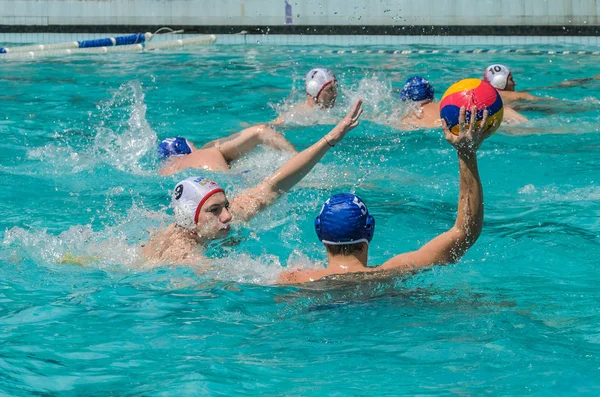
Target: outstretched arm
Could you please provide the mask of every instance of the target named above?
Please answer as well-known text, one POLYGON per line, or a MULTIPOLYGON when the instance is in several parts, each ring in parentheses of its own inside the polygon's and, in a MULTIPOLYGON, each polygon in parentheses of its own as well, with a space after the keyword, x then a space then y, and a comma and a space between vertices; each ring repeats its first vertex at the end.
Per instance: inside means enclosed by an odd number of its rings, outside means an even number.
MULTIPOLYGON (((474 243, 478 238, 482 230, 484 210, 483 203, 483 193, 478 171, 476 152, 481 144, 490 134, 490 129, 483 127, 475 128, 475 117, 473 117, 469 126, 465 126, 465 109, 462 107, 460 114, 460 132, 457 137, 451 133, 443 121, 443 127, 446 139, 457 149, 459 168, 459 188, 458 213, 455 223, 451 229, 435 238, 416 251, 399 255, 387 261, 380 269, 399 269, 412 270, 427 266, 453 263, 459 260, 474 243)), ((488 112, 484 110, 484 116, 480 126, 486 126, 488 112)), ((472 114, 476 115, 476 108, 472 108, 472 114)))
POLYGON ((204 149, 213 147, 217 148, 228 162, 234 161, 255 149, 256 146, 262 144, 269 146, 275 149, 297 153, 292 144, 281 135, 266 125, 262 124, 247 128, 238 133, 232 135, 228 137, 212 141, 202 147, 204 149))
POLYGON ((275 201, 281 195, 290 189, 309 173, 330 148, 343 139, 346 134, 358 125, 358 120, 362 112, 362 101, 358 100, 353 108, 342 121, 321 139, 305 150, 297 154, 274 173, 257 186, 243 192, 231 201, 231 211, 237 219, 248 220, 275 201))
POLYGON ((600 80, 600 74, 589 77, 582 78, 578 78, 567 80, 566 80, 551 88, 566 88, 583 85, 591 82, 595 80, 600 80))

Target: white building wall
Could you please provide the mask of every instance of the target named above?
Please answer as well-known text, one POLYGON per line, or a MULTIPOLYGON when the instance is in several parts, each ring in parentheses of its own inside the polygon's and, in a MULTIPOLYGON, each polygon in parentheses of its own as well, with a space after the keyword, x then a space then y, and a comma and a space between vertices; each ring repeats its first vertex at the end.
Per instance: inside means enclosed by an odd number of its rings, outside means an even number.
MULTIPOLYGON (((292 8, 291 16, 293 25, 431 25, 436 26, 459 25, 552 25, 557 26, 584 25, 599 25, 600 0, 375 0, 288 0, 292 8)), ((0 0, 0 25, 229 25, 286 25, 286 0, 0 0)))

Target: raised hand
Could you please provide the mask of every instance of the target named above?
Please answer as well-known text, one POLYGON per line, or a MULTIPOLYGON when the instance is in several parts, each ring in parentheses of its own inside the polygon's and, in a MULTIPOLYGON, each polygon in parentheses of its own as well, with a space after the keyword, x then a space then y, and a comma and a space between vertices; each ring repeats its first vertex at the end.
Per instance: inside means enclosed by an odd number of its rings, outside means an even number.
POLYGON ((482 121, 477 125, 476 115, 478 107, 474 106, 471 109, 471 114, 470 123, 466 125, 466 109, 461 107, 459 115, 459 135, 454 135, 448 128, 446 122, 442 119, 442 127, 447 141, 453 146, 454 146, 459 154, 468 155, 474 155, 482 143, 482 142, 490 136, 493 130, 494 125, 487 127, 488 111, 484 109, 482 121))
POLYGON ((333 146, 338 142, 350 131, 356 127, 359 123, 358 119, 362 113, 362 99, 359 99, 354 105, 352 109, 348 113, 325 137, 328 143, 333 146))

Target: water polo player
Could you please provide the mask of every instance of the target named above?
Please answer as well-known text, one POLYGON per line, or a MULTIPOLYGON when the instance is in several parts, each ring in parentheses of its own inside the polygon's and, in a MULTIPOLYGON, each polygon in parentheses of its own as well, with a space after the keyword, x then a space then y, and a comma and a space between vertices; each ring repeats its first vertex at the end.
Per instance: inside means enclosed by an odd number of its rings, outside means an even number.
POLYGON ((400 128, 410 128, 425 129, 437 127, 441 125, 439 114, 439 104, 434 101, 434 88, 428 81, 420 76, 413 76, 408 78, 400 94, 401 98, 407 105, 406 114, 401 120, 402 124, 400 128))
MULTIPOLYGON (((439 103, 434 101, 434 88, 428 81, 420 76, 413 76, 408 78, 400 94, 402 100, 408 104, 406 111, 406 115, 401 119, 401 124, 397 127, 400 129, 429 129, 441 126, 441 121, 439 115, 439 103)), ((513 109, 505 106, 504 121, 512 125, 521 123, 527 121, 527 118, 517 112, 513 109)))
POLYGON ((309 71, 305 79, 305 86, 307 97, 307 104, 310 106, 315 106, 325 108, 333 107, 338 96, 337 89, 337 80, 334 74, 330 70, 322 68, 316 68, 309 71))
POLYGON ((516 92, 515 88, 517 84, 514 80, 513 75, 509 68, 500 64, 489 65, 484 72, 484 80, 490 83, 499 91, 505 104, 505 105, 515 101, 524 100, 543 100, 544 98, 534 96, 526 92, 516 92))
POLYGON ((335 104, 338 94, 337 90, 338 86, 337 80, 335 76, 330 70, 323 68, 314 68, 307 73, 305 80, 306 101, 300 104, 294 106, 288 111, 276 118, 271 124, 278 125, 308 117, 315 109, 325 109, 332 108, 335 104))
POLYGON ((197 245, 204 245, 214 239, 226 237, 229 232, 229 225, 232 220, 246 221, 276 201, 279 196, 289 190, 301 180, 335 144, 342 140, 346 134, 358 125, 358 120, 362 112, 362 101, 359 100, 343 120, 336 125, 332 130, 311 146, 296 155, 260 184, 239 194, 229 202, 223 190, 215 181, 202 177, 189 178, 177 184, 172 194, 172 205, 175 216, 175 224, 170 225, 166 230, 152 237, 143 248, 143 255, 152 265, 169 264, 200 264, 204 259, 197 245))
POLYGON ((225 138, 214 140, 197 150, 192 143, 185 139, 180 137, 164 139, 159 145, 159 155, 168 160, 159 172, 163 175, 171 175, 187 168, 195 168, 216 171, 228 170, 230 163, 255 149, 259 145, 265 145, 275 149, 293 153, 297 153, 294 147, 281 135, 265 125, 257 125, 225 138))
MULTIPOLYGON (((491 135, 495 127, 487 125, 488 113, 485 109, 480 125, 476 126, 476 117, 472 117, 469 126, 465 121, 465 109, 461 108, 459 118, 459 135, 454 135, 442 120, 445 137, 458 153, 459 177, 459 189, 458 212, 455 224, 446 232, 436 237, 417 250, 395 256, 379 267, 368 267, 368 250, 375 231, 375 219, 369 212, 367 206, 358 196, 351 194, 338 194, 331 197, 326 201, 315 221, 315 227, 318 238, 325 246, 328 258, 327 268, 315 270, 301 270, 285 272, 280 275, 279 281, 285 284, 306 283, 329 276, 380 271, 396 272, 413 271, 430 266, 457 262, 477 240, 482 230, 484 212, 482 184, 479 177, 476 152, 484 140, 491 135)), ((477 110, 474 106, 470 114, 476 114, 477 110)))

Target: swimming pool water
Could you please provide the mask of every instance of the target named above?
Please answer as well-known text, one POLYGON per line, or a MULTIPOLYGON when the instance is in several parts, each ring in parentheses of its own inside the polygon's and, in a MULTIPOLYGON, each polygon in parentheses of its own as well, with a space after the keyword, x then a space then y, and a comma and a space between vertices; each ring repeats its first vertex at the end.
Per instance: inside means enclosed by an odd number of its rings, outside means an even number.
MULTIPOLYGON (((0 392, 4 395, 353 395, 600 394, 600 321, 599 306, 600 186, 599 82, 566 89, 547 88, 567 79, 600 74, 597 57, 471 54, 423 55, 289 53, 286 47, 218 46, 181 51, 55 59, 3 64, 0 119, 0 234, 0 392), (303 75, 314 66, 330 67, 339 77, 341 96, 330 117, 341 118, 354 98, 365 98, 364 120, 297 187, 266 212, 209 249, 218 266, 204 275, 187 268, 165 267, 146 272, 135 267, 138 247, 154 231, 170 223, 169 192, 178 180, 200 173, 190 170, 169 178, 157 175, 156 140, 180 134, 198 144, 240 130, 244 125, 271 120, 285 107, 302 99, 303 75), (486 65, 503 62, 512 68, 518 89, 556 98, 522 111, 531 120, 523 126, 503 127, 480 148, 479 163, 485 198, 485 225, 479 241, 458 264, 381 282, 287 288, 272 285, 283 266, 319 266, 325 255, 314 234, 313 220, 324 200, 332 193, 351 191, 361 195, 378 222, 369 262, 376 266, 394 254, 412 250, 449 227, 454 222, 458 189, 456 156, 438 130, 400 132, 384 124, 402 109, 396 92, 409 74, 422 74, 434 84, 437 100, 450 84, 464 77, 480 77, 486 65), (93 258, 82 267, 68 262, 69 256, 93 258)), ((287 159, 285 155, 261 149, 234 165, 232 172, 212 175, 231 195, 254 185, 287 159)), ((332 125, 298 126, 281 130, 299 150, 308 146, 326 132, 332 125)))

